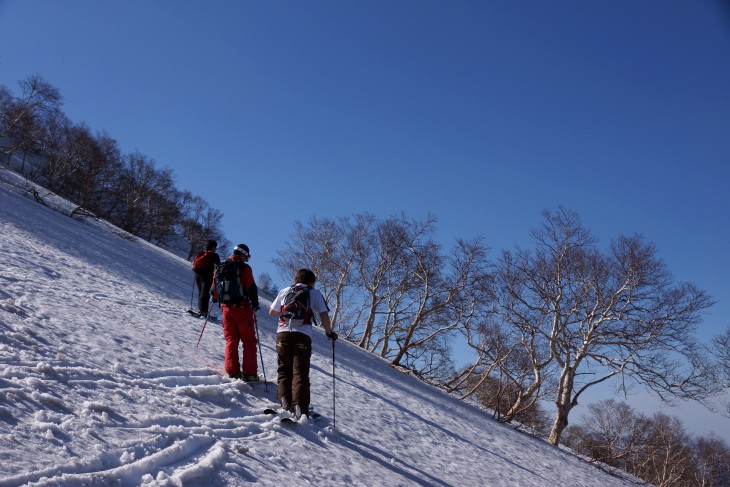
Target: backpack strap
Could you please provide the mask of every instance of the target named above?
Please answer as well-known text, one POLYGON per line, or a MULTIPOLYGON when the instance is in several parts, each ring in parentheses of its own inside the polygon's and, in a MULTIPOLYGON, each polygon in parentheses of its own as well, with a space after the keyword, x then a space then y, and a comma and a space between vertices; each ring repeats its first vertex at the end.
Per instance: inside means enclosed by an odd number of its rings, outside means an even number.
POLYGON ((314 310, 311 307, 311 292, 313 288, 310 286, 306 284, 304 284, 307 294, 307 303, 306 301, 307 310, 310 316, 311 321, 310 325, 315 325, 319 326, 317 322, 314 310))
POLYGON ((312 287, 307 285, 307 306, 308 310, 310 313, 311 320, 313 325, 319 326, 317 322, 316 315, 314 311, 311 307, 311 292, 313 289, 312 287))

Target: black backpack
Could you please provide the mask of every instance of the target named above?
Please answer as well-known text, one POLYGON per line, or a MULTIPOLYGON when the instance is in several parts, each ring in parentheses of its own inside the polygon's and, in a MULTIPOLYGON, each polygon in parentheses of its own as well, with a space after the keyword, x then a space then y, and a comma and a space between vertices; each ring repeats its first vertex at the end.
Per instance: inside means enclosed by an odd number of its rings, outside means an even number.
POLYGON ((246 265, 230 259, 228 259, 216 267, 215 276, 215 286, 218 297, 220 303, 225 304, 234 304, 249 299, 243 287, 240 277, 239 264, 246 265))
POLYGON ((292 286, 283 299, 280 316, 281 320, 291 325, 292 323, 302 325, 311 324, 314 319, 314 315, 310 307, 310 290, 309 286, 292 286))

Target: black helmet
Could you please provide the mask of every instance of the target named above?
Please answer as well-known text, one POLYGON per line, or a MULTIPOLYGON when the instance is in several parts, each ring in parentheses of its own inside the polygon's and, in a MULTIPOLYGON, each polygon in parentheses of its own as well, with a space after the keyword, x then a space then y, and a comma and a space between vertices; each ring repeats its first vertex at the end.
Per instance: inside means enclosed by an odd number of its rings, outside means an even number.
POLYGON ((215 250, 217 247, 217 243, 215 240, 211 239, 210 239, 208 240, 207 240, 205 249, 208 250, 215 250))
POLYGON ((248 246, 244 244, 239 244, 234 248, 233 253, 238 255, 242 255, 250 259, 250 255, 248 246))

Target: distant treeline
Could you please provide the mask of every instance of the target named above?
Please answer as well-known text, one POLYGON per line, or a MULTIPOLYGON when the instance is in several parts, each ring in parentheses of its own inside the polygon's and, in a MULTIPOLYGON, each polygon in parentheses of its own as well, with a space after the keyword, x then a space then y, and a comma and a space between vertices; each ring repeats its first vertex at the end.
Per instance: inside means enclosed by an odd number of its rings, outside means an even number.
POLYGON ((120 151, 117 141, 104 131, 95 133, 84 123, 73 122, 62 112, 62 97, 58 90, 39 76, 35 75, 19 82, 21 90, 20 96, 14 96, 6 86, 0 86, 0 155, 5 165, 20 172, 30 180, 67 199, 76 205, 69 216, 89 215, 103 219, 132 234, 158 245, 178 249, 187 245, 188 260, 207 238, 217 239, 221 248, 229 245, 221 229, 222 212, 213 208, 201 197, 176 188, 172 171, 168 167, 158 168, 153 159, 139 152, 124 154, 120 151))
POLYGON ((570 448, 596 462, 626 471, 656 486, 719 487, 730 485, 730 450, 725 441, 714 433, 697 437, 688 434, 682 423, 681 419, 658 412, 648 416, 636 411, 624 402, 609 399, 588 405, 589 412, 578 424, 567 429, 564 442, 570 448))

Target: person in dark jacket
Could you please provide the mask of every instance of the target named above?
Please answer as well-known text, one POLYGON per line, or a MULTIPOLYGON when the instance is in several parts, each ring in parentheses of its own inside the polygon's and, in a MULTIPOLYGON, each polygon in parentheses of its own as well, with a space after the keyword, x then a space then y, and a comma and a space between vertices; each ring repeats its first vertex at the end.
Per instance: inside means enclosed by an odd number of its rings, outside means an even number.
POLYGON ((193 265, 193 269, 195 274, 195 279, 198 289, 198 310, 200 315, 204 317, 208 315, 210 297, 215 267, 221 263, 219 255, 215 252, 217 247, 217 242, 214 240, 207 240, 205 249, 197 254, 193 265))
POLYGON ((224 337, 226 341, 225 350, 225 370, 230 378, 241 379, 247 382, 252 382, 260 380, 257 374, 257 341, 254 315, 259 308, 258 289, 254 279, 252 269, 247 263, 250 258, 249 248, 244 244, 240 244, 235 247, 232 255, 226 260, 235 262, 237 266, 240 289, 239 298, 235 301, 226 300, 226 296, 219 296, 217 289, 213 288, 213 302, 220 302, 222 309, 222 323, 224 337), (239 341, 243 346, 242 359, 239 363, 239 341))

